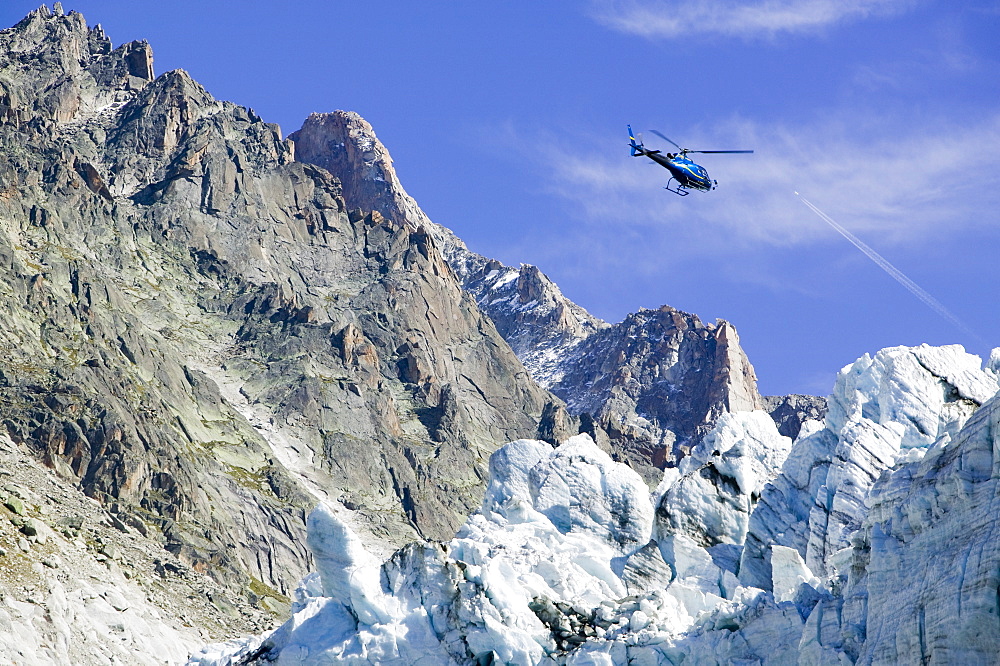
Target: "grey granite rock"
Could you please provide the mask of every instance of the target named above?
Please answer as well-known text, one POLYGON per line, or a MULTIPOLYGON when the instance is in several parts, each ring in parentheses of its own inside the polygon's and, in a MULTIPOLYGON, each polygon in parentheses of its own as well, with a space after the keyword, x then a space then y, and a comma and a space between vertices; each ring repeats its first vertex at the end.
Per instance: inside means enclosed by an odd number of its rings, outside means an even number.
POLYGON ((793 439, 797 438, 802 428, 804 422, 808 420, 821 421, 825 418, 828 408, 826 399, 819 396, 796 394, 781 396, 762 396, 763 409, 768 412, 777 425, 780 434, 793 439))
POLYGON ((152 49, 141 41, 115 48, 99 28, 88 28, 82 16, 42 9, 0 34, 0 345, 0 420, 12 438, 92 496, 140 518, 180 560, 249 595, 262 584, 284 594, 307 570, 310 558, 303 542, 305 510, 319 498, 349 502, 359 529, 387 549, 416 537, 446 538, 480 502, 488 455, 502 442, 536 434, 544 407, 555 400, 532 381, 489 319, 480 314, 426 230, 397 222, 376 211, 347 211, 340 181, 320 167, 293 161, 293 145, 249 109, 216 100, 182 69, 153 78, 152 49))
POLYGON ((761 404, 754 371, 741 348, 734 328, 726 321, 706 325, 696 316, 664 306, 657 310, 641 310, 626 317, 622 322, 585 338, 560 362, 562 372, 549 388, 565 400, 571 412, 592 414, 599 425, 608 433, 619 456, 651 481, 659 481, 658 470, 687 454, 723 413, 758 409, 761 404))

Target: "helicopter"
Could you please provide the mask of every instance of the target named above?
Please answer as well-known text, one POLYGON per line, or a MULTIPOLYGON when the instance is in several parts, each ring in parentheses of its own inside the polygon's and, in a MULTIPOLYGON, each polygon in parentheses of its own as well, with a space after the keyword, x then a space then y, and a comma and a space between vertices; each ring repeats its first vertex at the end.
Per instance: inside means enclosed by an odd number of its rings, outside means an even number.
POLYGON ((645 148, 641 139, 641 134, 637 140, 629 124, 630 154, 634 157, 646 156, 672 173, 665 189, 680 196, 687 196, 690 189, 702 191, 711 191, 717 187, 717 182, 709 178, 707 170, 687 157, 688 153, 718 154, 735 153, 753 153, 753 150, 693 150, 682 148, 675 142, 656 130, 649 130, 677 148, 679 152, 675 153, 663 153, 659 150, 650 150, 645 148), (670 184, 673 180, 678 183, 672 190, 670 184))

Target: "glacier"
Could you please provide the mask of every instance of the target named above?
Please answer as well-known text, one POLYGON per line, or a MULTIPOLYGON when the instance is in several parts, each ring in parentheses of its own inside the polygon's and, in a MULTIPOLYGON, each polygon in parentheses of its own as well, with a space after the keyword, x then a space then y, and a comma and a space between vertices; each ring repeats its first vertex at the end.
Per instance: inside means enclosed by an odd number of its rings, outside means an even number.
POLYGON ((489 484, 481 506, 450 541, 411 543, 380 564, 351 529, 344 508, 321 502, 310 515, 308 542, 318 569, 299 584, 291 620, 269 634, 208 646, 190 658, 189 665, 354 663, 359 664, 786 664, 995 663, 1000 656, 1000 513, 1000 348, 985 363, 958 346, 887 348, 845 367, 838 375, 825 421, 806 423, 795 443, 780 434, 765 412, 735 412, 724 416, 652 493, 634 470, 613 460, 584 433, 555 446, 536 440, 511 441, 491 455, 489 484))

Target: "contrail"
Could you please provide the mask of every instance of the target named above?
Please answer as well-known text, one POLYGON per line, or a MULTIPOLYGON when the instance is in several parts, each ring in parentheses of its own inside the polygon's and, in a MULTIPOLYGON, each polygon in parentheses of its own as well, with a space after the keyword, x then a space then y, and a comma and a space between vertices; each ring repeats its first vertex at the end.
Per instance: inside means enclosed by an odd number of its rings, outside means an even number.
POLYGON ((904 274, 878 253, 799 194, 795 193, 803 203, 893 278, 920 300, 942 317, 964 332, 981 342, 985 343, 984 339, 973 331, 954 315, 941 303, 904 274))

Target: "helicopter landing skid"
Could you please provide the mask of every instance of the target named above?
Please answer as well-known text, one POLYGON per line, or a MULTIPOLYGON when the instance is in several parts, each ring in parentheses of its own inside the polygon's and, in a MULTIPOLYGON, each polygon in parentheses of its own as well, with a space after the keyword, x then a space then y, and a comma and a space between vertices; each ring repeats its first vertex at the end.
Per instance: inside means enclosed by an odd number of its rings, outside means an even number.
POLYGON ((682 185, 678 184, 675 189, 670 189, 670 183, 675 181, 672 177, 668 182, 664 189, 680 196, 686 196, 690 193, 682 185))

